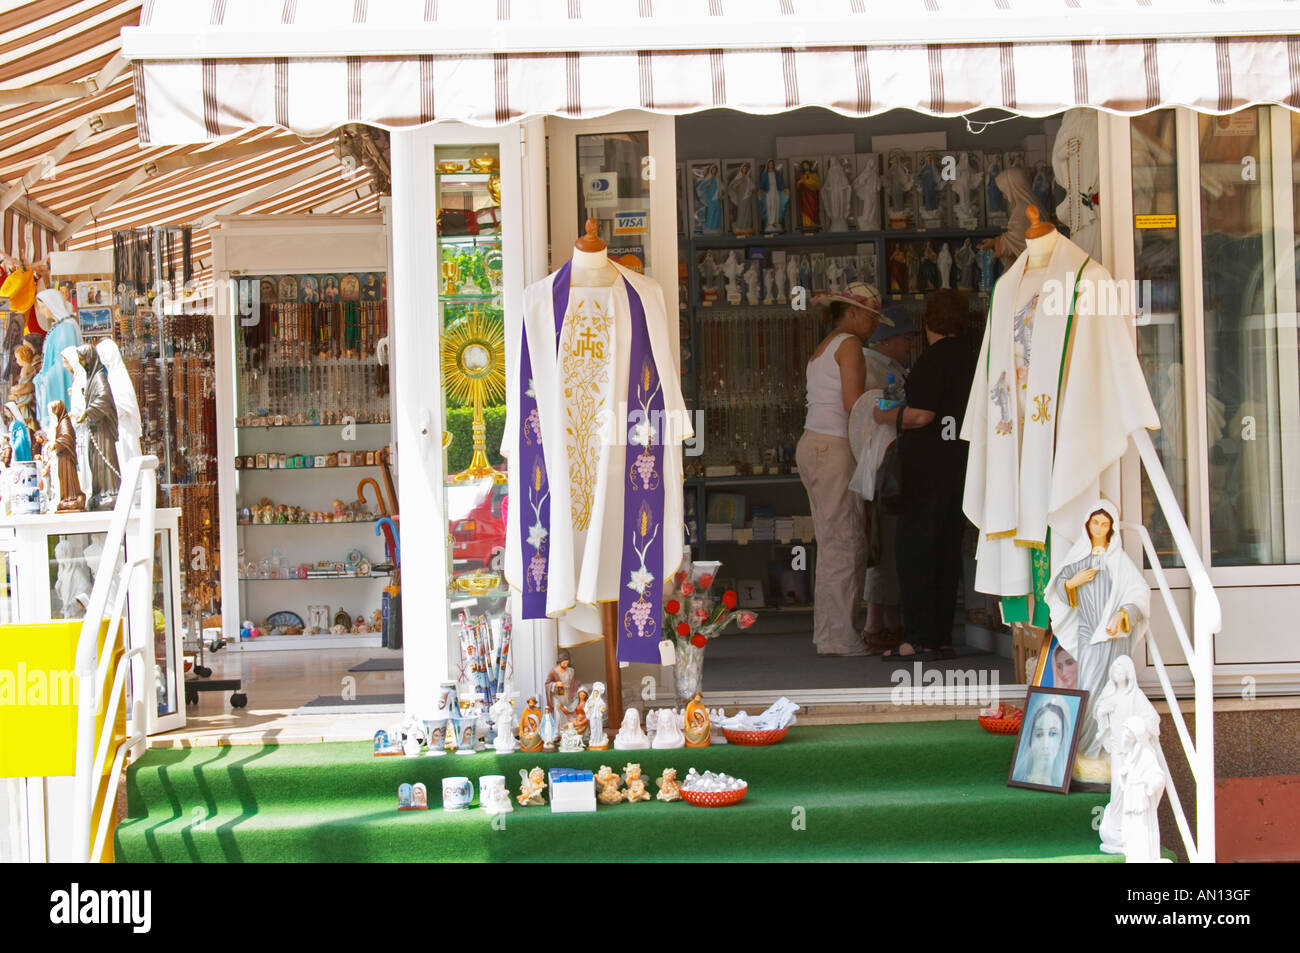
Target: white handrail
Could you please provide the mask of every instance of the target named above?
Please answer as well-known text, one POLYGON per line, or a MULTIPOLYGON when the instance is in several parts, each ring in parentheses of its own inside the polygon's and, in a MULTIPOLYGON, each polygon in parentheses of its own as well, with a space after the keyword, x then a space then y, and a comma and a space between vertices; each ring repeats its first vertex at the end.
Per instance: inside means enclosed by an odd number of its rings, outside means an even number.
POLYGON ((151 582, 154 545, 157 458, 151 455, 132 458, 122 469, 120 485, 77 644, 74 665, 79 691, 72 824, 72 859, 87 861, 102 853, 105 817, 112 812, 112 799, 126 752, 143 742, 142 725, 135 725, 137 733, 120 747, 106 780, 107 790, 94 845, 90 838, 95 795, 112 740, 112 723, 123 700, 123 687, 128 669, 142 669, 142 647, 127 651, 116 667, 112 662, 122 636, 121 618, 132 581, 142 569, 151 582), (119 565, 129 522, 134 521, 135 555, 119 565), (102 651, 98 644, 100 629, 106 619, 110 590, 117 585, 102 651), (95 718, 102 713, 105 722, 99 740, 95 739, 95 718), (105 689, 111 676, 114 682, 105 707, 105 689))
POLYGON ((1137 530, 1188 665, 1194 687, 1195 741, 1188 730, 1155 639, 1147 637, 1147 646, 1196 785, 1196 836, 1193 841, 1167 766, 1163 764, 1171 805, 1189 857, 1194 862, 1212 863, 1216 860, 1213 667, 1213 638, 1223 627, 1220 603, 1149 434, 1144 428, 1131 434, 1148 479, 1189 578, 1192 591, 1192 637, 1190 641, 1149 535, 1141 524, 1127 524, 1137 530))

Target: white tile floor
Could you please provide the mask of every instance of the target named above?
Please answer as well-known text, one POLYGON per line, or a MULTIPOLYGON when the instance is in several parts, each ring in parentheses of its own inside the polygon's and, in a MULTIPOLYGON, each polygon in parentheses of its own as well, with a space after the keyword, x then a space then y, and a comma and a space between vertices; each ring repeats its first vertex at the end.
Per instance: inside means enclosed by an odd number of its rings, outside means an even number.
POLYGON ((338 696, 340 707, 349 703, 344 694, 352 696, 362 706, 368 696, 402 694, 404 673, 397 671, 349 673, 348 669, 371 658, 400 657, 400 653, 374 647, 364 648, 239 652, 229 648, 206 655, 205 664, 212 669, 212 678, 240 678, 249 703, 242 709, 233 709, 229 704, 230 692, 200 692, 198 704, 188 706, 186 728, 150 738, 152 747, 179 747, 242 744, 369 740, 377 730, 401 720, 400 710, 377 712, 370 706, 354 715, 341 713, 294 714, 302 705, 321 696, 338 696))

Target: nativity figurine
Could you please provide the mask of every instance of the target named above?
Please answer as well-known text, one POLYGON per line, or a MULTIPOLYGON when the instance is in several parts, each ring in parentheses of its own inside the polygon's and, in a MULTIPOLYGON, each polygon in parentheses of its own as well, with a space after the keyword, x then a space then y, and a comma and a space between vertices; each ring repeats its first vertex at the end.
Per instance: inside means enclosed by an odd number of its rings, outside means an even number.
POLYGON ((710 745, 710 721, 709 714, 701 700, 701 693, 697 691, 692 699, 687 703, 685 711, 685 746, 695 748, 704 747, 710 745))
POLYGON ((530 753, 541 751, 543 747, 543 741, 541 736, 542 714, 536 696, 530 696, 520 719, 518 732, 520 751, 530 753))

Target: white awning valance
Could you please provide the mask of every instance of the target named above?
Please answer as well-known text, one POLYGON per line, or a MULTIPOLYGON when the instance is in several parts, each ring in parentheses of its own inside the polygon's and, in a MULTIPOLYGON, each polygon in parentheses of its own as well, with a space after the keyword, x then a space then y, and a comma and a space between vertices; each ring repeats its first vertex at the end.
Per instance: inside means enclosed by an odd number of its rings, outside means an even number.
POLYGON ((935 115, 956 115, 991 106, 1041 116, 1081 104, 1128 114, 1174 104, 1218 114, 1261 102, 1300 108, 1300 11, 1295 3, 1198 0, 612 0, 145 0, 139 28, 123 30, 123 50, 132 61, 140 142, 183 144, 230 135, 255 126, 278 126, 315 136, 343 123, 360 122, 391 128, 448 120, 491 126, 543 114, 585 119, 632 107, 675 115, 719 106, 763 115, 815 105, 860 117, 902 106, 935 115))

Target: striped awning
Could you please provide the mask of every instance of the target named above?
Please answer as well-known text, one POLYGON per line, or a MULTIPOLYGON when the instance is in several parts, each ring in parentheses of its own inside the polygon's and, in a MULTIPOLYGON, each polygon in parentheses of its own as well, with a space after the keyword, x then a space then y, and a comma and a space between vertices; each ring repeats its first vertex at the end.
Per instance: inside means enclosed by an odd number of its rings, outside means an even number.
POLYGON ((1079 104, 1129 114, 1173 104, 1217 114, 1264 102, 1300 107, 1300 4, 1273 0, 643 0, 145 0, 139 27, 123 31, 123 50, 133 63, 139 137, 143 143, 191 143, 231 135, 253 126, 277 126, 312 136, 349 121, 393 128, 449 120, 492 126, 535 116, 594 117, 631 107, 675 115, 720 106, 764 115, 815 105, 858 117, 902 107, 945 117, 993 106, 1029 115, 1048 115, 1079 104))
MULTIPOLYGON (((0 0, 0 252, 32 263, 44 260, 50 251, 111 247, 114 230, 157 225, 206 224, 217 215, 318 212, 376 212, 379 196, 365 167, 344 178, 331 136, 313 142, 271 127, 250 127, 219 143, 149 146, 137 138, 132 70, 121 54, 121 29, 139 22, 143 0, 0 0)), ((210 243, 205 229, 195 230, 194 252, 201 272, 210 264, 210 243)))

